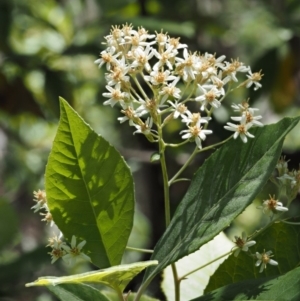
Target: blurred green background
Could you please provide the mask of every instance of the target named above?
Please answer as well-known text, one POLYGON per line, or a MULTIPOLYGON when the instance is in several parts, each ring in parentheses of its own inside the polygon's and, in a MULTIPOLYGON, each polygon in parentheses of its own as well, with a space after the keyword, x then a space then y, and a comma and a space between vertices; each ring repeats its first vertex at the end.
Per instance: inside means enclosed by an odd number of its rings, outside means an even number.
MULTIPOLYGON (((225 54, 228 60, 237 57, 254 71, 263 70, 263 88, 256 92, 248 91, 234 93, 215 117, 214 129, 216 140, 226 137, 222 127, 229 117, 230 103, 250 97, 250 102, 259 108, 265 124, 275 122, 285 116, 300 115, 300 2, 296 0, 171 0, 40 0, 0 0, 0 300, 29 300, 46 301, 57 300, 44 289, 25 288, 24 284, 44 275, 54 276, 84 271, 91 268, 83 264, 70 269, 62 263, 50 264, 49 249, 45 248, 48 238, 54 231, 39 221, 43 218, 29 209, 34 206, 32 192, 43 187, 45 166, 58 123, 59 113, 58 96, 64 97, 93 128, 107 139, 122 153, 132 169, 136 182, 136 195, 138 202, 138 211, 135 230, 130 242, 131 246, 152 248, 162 233, 164 224, 160 172, 158 165, 149 163, 149 158, 156 148, 139 135, 132 136, 132 129, 123 123, 121 128, 117 121, 118 111, 102 105, 105 86, 104 76, 105 68, 99 69, 94 63, 103 47, 103 36, 108 35, 111 25, 131 23, 135 26, 143 26, 152 33, 164 29, 170 36, 181 37, 181 42, 188 44, 191 51, 211 52, 220 55, 225 54)), ((284 151, 293 167, 298 168, 299 163, 300 137, 298 126, 287 138, 284 151)), ((183 153, 173 153, 174 159, 169 162, 173 173, 186 158, 187 147, 183 153)), ((176 186, 173 190, 173 210, 187 187, 185 183, 176 186)), ((170 127, 168 135, 178 141, 178 127, 170 127)), ((125 261, 147 259, 136 254, 126 254, 125 261)), ((151 288, 151 294, 162 297, 156 285, 151 288)), ((197 162, 202 162, 204 158, 200 157, 197 162)), ((131 288, 135 289, 135 282, 131 288)))

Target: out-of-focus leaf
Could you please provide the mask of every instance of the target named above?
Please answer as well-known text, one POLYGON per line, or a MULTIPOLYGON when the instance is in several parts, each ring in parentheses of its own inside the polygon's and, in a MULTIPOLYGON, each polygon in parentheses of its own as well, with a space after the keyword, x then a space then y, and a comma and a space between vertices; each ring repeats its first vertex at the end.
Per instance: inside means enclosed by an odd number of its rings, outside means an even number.
POLYGON ((278 266, 268 265, 267 269, 262 273, 259 273, 259 268, 254 266, 255 260, 247 255, 243 252, 240 253, 238 257, 230 256, 219 268, 211 278, 205 292, 208 292, 223 286, 234 283, 253 278, 259 278, 267 276, 276 276, 281 275, 293 269, 300 264, 300 227, 298 226, 281 223, 277 223, 270 226, 267 230, 257 237, 255 246, 250 248, 253 253, 257 252, 261 253, 265 250, 266 251, 272 250, 274 257, 271 258, 278 262, 278 266))
POLYGON ((61 99, 61 118, 46 169, 45 185, 49 207, 55 222, 68 240, 74 235, 87 242, 83 250, 91 259, 94 264, 100 267, 106 267, 120 263, 133 225, 134 203, 133 180, 130 170, 118 152, 105 140, 94 132, 68 104, 65 100, 61 99))
POLYGON ((275 124, 256 129, 253 133, 256 137, 244 145, 241 141, 231 140, 209 157, 196 173, 186 194, 178 207, 168 228, 156 246, 152 258, 159 261, 159 266, 147 269, 143 282, 149 283, 153 277, 168 265, 189 254, 194 252, 228 226, 253 200, 263 187, 273 171, 280 156, 283 142, 286 135, 298 122, 299 118, 286 118, 275 124))
POLYGON ((300 267, 280 277, 273 277, 263 278, 251 280, 240 282, 219 288, 205 295, 192 300, 190 301, 217 301, 240 300, 258 300, 265 301, 269 300, 276 301, 296 301, 300 300, 300 267))
POLYGON ((3 248, 13 240, 15 236, 18 232, 18 219, 16 214, 14 210, 10 204, 5 200, 1 198, 0 199, 0 250, 3 248))

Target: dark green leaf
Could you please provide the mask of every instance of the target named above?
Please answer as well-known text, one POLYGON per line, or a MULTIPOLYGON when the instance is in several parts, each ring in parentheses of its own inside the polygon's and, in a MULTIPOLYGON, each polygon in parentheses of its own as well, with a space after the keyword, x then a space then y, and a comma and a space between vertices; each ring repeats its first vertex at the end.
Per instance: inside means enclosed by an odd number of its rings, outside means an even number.
POLYGON ((237 283, 222 287, 207 294, 198 298, 191 300, 192 301, 216 301, 239 300, 260 300, 265 301, 269 300, 276 301, 296 301, 300 300, 300 267, 280 277, 271 277, 245 281, 237 283))
POLYGON ((281 152, 283 142, 286 135, 298 122, 300 118, 286 118, 275 124, 269 125, 262 128, 258 128, 252 133, 256 136, 245 144, 238 140, 231 140, 213 154, 200 168, 195 175, 187 192, 177 209, 170 225, 156 246, 152 258, 159 261, 159 266, 147 269, 144 279, 147 283, 158 273, 170 264, 200 248, 204 244, 209 241, 225 228, 229 226, 233 219, 241 213, 253 200, 265 184, 274 169, 281 152))
POLYGON ((50 285, 46 287, 53 293, 62 301, 87 301, 91 300, 104 301, 110 301, 107 297, 103 295, 100 291, 88 285, 84 284, 61 284, 54 286, 50 285))
POLYGON ((68 104, 65 100, 60 99, 61 113, 60 122, 46 169, 45 185, 49 207, 55 222, 68 240, 74 235, 81 240, 87 240, 83 250, 90 257, 95 265, 103 268, 120 263, 133 225, 134 201, 133 180, 130 170, 118 152, 105 140, 93 131, 68 104))

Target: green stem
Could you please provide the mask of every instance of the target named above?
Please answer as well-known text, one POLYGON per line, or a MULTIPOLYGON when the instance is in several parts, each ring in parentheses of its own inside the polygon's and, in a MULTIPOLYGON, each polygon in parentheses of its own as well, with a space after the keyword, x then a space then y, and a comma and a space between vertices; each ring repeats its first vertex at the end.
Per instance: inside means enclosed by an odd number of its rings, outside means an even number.
MULTIPOLYGON (((160 162, 161 164, 163 180, 164 194, 165 215, 165 219, 166 229, 167 229, 169 225, 171 220, 170 211, 170 198, 169 193, 168 176, 166 163, 165 152, 165 148, 166 146, 163 140, 163 136, 161 124, 161 118, 159 115, 159 119, 158 122, 160 123, 158 127, 158 133, 160 138, 159 143, 160 162)), ((175 301, 180 301, 179 287, 178 276, 176 268, 176 266, 173 262, 172 266, 172 269, 174 281, 175 289, 175 301)))
POLYGON ((180 175, 186 168, 191 162, 194 158, 197 153, 197 149, 198 149, 196 146, 193 152, 189 158, 185 163, 173 177, 173 179, 172 177, 168 183, 169 186, 173 185, 172 184, 180 175))
POLYGON ((175 263, 171 264, 171 265, 173 276, 175 292, 175 301, 180 301, 180 278, 179 280, 178 275, 175 263))
POLYGON ((197 150, 197 153, 203 152, 217 147, 218 146, 219 146, 225 143, 230 140, 233 136, 232 134, 231 136, 224 140, 213 145, 206 147, 205 147, 201 149, 197 150))
POLYGON ((153 250, 147 249, 138 248, 126 246, 126 250, 133 251, 134 251, 145 253, 153 253, 153 250))

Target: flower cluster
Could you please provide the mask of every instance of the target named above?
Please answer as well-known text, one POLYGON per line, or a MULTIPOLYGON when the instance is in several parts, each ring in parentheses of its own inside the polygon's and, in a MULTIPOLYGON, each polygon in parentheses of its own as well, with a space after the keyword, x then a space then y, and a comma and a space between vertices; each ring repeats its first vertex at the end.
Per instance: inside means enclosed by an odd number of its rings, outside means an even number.
POLYGON ((54 222, 52 216, 48 207, 47 202, 46 192, 44 190, 40 190, 40 188, 38 191, 34 191, 33 193, 34 195, 34 199, 32 200, 36 202, 36 204, 30 209, 33 209, 35 213, 41 210, 45 210, 44 214, 43 212, 39 214, 45 217, 41 220, 44 221, 45 221, 51 225, 49 226, 53 226, 54 222))
POLYGON ((290 202, 294 199, 295 199, 300 190, 300 168, 297 170, 291 170, 291 172, 288 168, 288 161, 285 160, 285 158, 280 158, 280 159, 276 166, 277 175, 275 179, 272 179, 279 188, 280 191, 284 193, 289 201, 290 202))
MULTIPOLYGON (((253 73, 250 68, 238 60, 225 61, 225 56, 216 57, 216 55, 206 53, 202 54, 189 52, 186 44, 180 43, 180 39, 170 37, 167 33, 161 32, 154 34, 149 34, 147 30, 141 27, 136 30, 130 25, 126 24, 121 27, 112 27, 110 34, 105 37, 106 49, 100 53, 100 58, 94 62, 100 66, 105 65, 107 71, 105 78, 107 83, 106 87, 107 91, 103 95, 107 100, 103 103, 112 107, 118 104, 121 108, 122 117, 117 118, 121 123, 128 121, 130 126, 136 127, 135 133, 140 133, 145 135, 149 141, 154 142, 159 140, 159 133, 166 124, 172 120, 180 118, 186 128, 180 132, 185 142, 194 141, 198 147, 202 148, 202 142, 212 131, 207 129, 213 110, 218 109, 227 94, 233 90, 228 87, 232 83, 236 83, 236 88, 254 86, 255 90, 261 87, 260 81, 262 77, 261 72, 253 73), (192 112, 188 106, 193 101, 199 109, 198 112, 192 112), (238 85, 240 72, 246 75, 244 80, 238 85)), ((224 129, 235 131, 234 138, 240 136, 244 143, 248 141, 246 137, 253 137, 248 131, 250 127, 263 125, 258 121, 262 116, 253 116, 256 109, 248 107, 248 103, 232 106, 241 112, 241 116, 231 118, 241 124, 237 125, 230 123, 224 129)))
POLYGON ((85 260, 90 261, 90 258, 85 254, 81 251, 81 250, 86 243, 86 241, 85 240, 76 245, 76 238, 73 234, 70 246, 69 246, 64 242, 62 240, 62 234, 61 232, 59 236, 55 236, 49 239, 49 243, 50 244, 46 245, 52 248, 52 251, 48 253, 51 255, 52 260, 51 262, 52 264, 60 258, 61 258, 68 264, 72 265, 80 258, 85 260))

